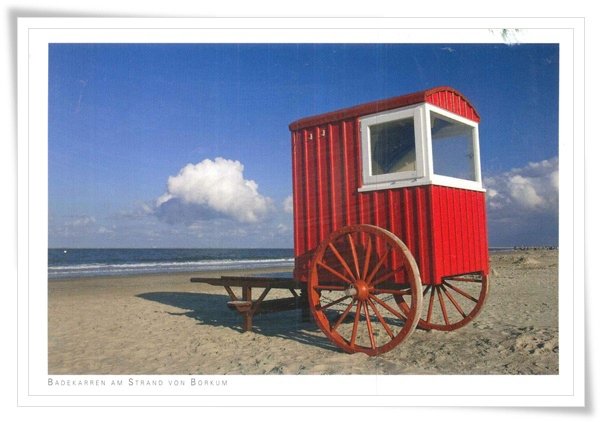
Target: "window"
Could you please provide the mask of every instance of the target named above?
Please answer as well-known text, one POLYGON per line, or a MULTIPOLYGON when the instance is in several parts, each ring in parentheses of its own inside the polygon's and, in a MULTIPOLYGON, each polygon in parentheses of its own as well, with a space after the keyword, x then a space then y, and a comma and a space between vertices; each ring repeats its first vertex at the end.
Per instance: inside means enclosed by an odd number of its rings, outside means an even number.
POLYGON ((361 137, 363 172, 363 185, 372 185, 416 178, 422 176, 422 166, 419 161, 423 155, 420 151, 421 141, 420 137, 421 131, 420 109, 415 107, 408 109, 396 110, 366 117, 361 120, 361 137))
POLYGON ((410 118, 372 125, 369 129, 370 131, 371 175, 377 175, 416 170, 414 123, 413 119, 410 118))
POLYGON ((467 180, 476 181, 473 144, 474 128, 466 124, 451 119, 432 111, 430 116, 434 174, 467 180))
POLYGON ((362 166, 362 183, 359 192, 433 184, 473 190, 482 190, 478 142, 478 123, 431 104, 423 103, 419 105, 372 114, 360 119, 362 166))

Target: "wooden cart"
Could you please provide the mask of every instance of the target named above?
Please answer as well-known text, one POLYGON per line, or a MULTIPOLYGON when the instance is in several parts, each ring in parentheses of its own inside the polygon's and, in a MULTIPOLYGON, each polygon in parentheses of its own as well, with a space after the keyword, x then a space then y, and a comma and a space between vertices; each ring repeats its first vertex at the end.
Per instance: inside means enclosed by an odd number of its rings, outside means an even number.
POLYGON ((293 279, 244 278, 192 279, 226 287, 231 299, 228 305, 244 316, 244 329, 251 329, 252 316, 261 310, 293 306, 308 307, 318 326, 332 342, 345 351, 375 355, 389 351, 409 336, 417 326, 428 330, 455 330, 467 324, 480 313, 488 292, 488 252, 485 205, 479 157, 478 114, 470 102, 454 88, 439 87, 433 89, 361 105, 299 120, 291 124, 292 142, 295 265, 293 279), (268 305, 264 299, 271 289, 287 289, 294 293, 290 300, 279 300, 268 305), (257 300, 252 299, 251 288, 266 288, 257 300), (243 290, 239 299, 231 289, 235 285, 243 290))

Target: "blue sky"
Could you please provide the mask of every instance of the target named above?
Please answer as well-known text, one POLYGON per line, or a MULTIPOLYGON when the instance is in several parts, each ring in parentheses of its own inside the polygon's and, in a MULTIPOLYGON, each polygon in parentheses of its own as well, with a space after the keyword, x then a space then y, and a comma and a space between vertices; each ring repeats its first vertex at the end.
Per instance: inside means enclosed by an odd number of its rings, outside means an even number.
POLYGON ((481 116, 480 137, 484 182, 488 190, 489 239, 492 246, 558 243, 558 75, 559 53, 557 45, 405 44, 388 45, 284 44, 174 45, 128 44, 53 44, 50 48, 49 81, 49 247, 292 247, 292 218, 289 207, 291 191, 291 151, 288 124, 298 118, 446 84, 460 90, 474 104, 481 116), (223 173, 231 183, 225 189, 217 183, 223 173), (244 207, 231 207, 233 198, 244 207))

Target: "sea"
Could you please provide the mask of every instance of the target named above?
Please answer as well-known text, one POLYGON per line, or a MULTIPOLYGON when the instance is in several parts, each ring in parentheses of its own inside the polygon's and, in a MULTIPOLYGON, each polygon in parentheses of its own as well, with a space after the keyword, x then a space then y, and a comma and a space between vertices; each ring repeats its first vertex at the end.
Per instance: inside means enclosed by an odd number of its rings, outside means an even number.
POLYGON ((78 249, 50 248, 48 252, 48 276, 49 280, 76 278, 127 275, 138 275, 162 273, 193 272, 242 269, 257 270, 264 268, 281 268, 282 272, 275 275, 279 277, 292 276, 288 271, 294 264, 293 249, 162 249, 158 248, 146 249, 78 249))
MULTIPOLYGON (((290 267, 294 266, 294 256, 293 249, 218 249, 210 248, 188 249, 163 249, 159 248, 143 249, 118 249, 114 248, 86 249, 49 248, 48 253, 48 276, 49 280, 106 276, 135 275, 166 273, 235 270, 242 269, 253 270, 279 268, 283 271, 274 274, 270 270, 270 276, 277 277, 291 277, 290 267)), ((514 250, 514 247, 489 247, 490 253, 514 250)))

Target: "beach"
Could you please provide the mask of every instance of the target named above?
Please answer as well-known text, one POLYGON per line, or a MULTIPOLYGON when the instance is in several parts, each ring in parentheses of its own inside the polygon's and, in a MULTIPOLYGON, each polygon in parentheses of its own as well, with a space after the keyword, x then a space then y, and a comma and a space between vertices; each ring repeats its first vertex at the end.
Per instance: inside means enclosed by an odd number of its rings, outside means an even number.
POLYGON ((360 353, 348 354, 336 348, 312 321, 302 321, 300 309, 254 316, 254 331, 242 332, 242 317, 225 306, 229 298, 223 287, 189 282, 191 277, 207 277, 277 273, 291 269, 280 268, 193 273, 157 274, 116 277, 100 277, 53 280, 48 283, 48 371, 49 375, 70 374, 288 374, 551 374, 558 374, 559 339, 558 332, 558 250, 523 250, 491 253, 490 288, 489 297, 480 315, 464 328, 450 332, 417 330, 406 340, 388 353, 373 357, 360 353))

